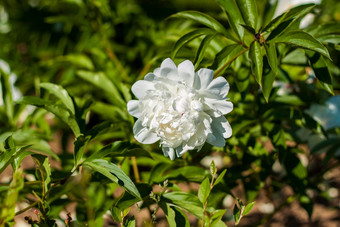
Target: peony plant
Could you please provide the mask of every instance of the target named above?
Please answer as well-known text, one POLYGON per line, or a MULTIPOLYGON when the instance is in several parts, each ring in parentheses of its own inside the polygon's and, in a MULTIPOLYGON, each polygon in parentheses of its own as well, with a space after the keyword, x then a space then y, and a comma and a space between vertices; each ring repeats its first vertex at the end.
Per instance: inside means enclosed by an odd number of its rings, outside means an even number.
POLYGON ((191 61, 186 60, 181 63, 177 67, 171 59, 167 58, 162 62, 161 66, 145 76, 143 80, 137 81, 132 87, 132 92, 140 100, 132 100, 128 102, 127 107, 129 113, 138 119, 135 124, 133 130, 136 140, 145 144, 150 144, 160 141, 164 155, 174 161, 175 156, 180 157, 189 150, 197 149, 199 151, 206 142, 214 146, 221 147, 225 146, 225 138, 229 138, 232 134, 232 130, 230 124, 224 116, 233 110, 233 104, 226 98, 229 90, 229 85, 225 78, 221 77, 213 79, 213 71, 209 69, 203 68, 196 72, 191 61))

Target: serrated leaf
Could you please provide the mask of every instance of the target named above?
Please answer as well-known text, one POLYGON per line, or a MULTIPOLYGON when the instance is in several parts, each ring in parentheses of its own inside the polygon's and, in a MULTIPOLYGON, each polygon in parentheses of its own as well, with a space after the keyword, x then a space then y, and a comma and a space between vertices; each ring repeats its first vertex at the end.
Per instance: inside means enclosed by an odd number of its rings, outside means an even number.
POLYGON ((247 215, 249 212, 250 214, 250 212, 255 204, 255 200, 254 202, 252 202, 246 205, 243 212, 243 215, 247 215))
POLYGON ((172 58, 175 58, 179 50, 185 45, 194 39, 204 35, 210 35, 215 33, 214 31, 208 28, 201 28, 190 32, 184 35, 180 38, 177 41, 174 46, 172 53, 172 58))
POLYGON ((307 49, 312 50, 321 54, 330 59, 330 56, 328 51, 326 47, 313 37, 307 33, 302 31, 290 31, 278 37, 273 40, 277 43, 285 43, 295 45, 299 47, 307 49))
POLYGON ((199 218, 202 218, 203 210, 203 205, 196 196, 188 193, 180 192, 172 192, 164 194, 163 194, 161 198, 161 201, 167 202, 175 205, 185 210, 199 218))
POLYGON ((215 34, 213 35, 207 35, 202 41, 199 46, 195 55, 195 59, 194 59, 193 63, 195 66, 195 68, 196 70, 203 59, 205 53, 207 48, 212 40, 214 39, 215 35, 215 34))
POLYGON ((92 84, 101 89, 105 92, 106 97, 114 104, 121 107, 126 108, 126 104, 124 100, 122 99, 120 94, 115 85, 113 84, 111 80, 109 80, 103 72, 95 72, 80 70, 76 71, 76 75, 92 84))
POLYGON ((226 173, 227 171, 227 169, 224 169, 219 175, 215 181, 213 185, 214 186, 221 182, 221 181, 226 173))
POLYGON ((255 29, 257 28, 257 12, 256 5, 254 0, 237 0, 236 2, 240 11, 244 21, 246 24, 247 25, 255 29))
POLYGON ((238 42, 236 38, 228 32, 226 28, 219 22, 212 17, 206 14, 202 13, 198 11, 182 11, 171 16, 174 17, 178 17, 192 20, 196 22, 204 25, 212 29, 217 32, 222 33, 226 38, 231 40, 235 42, 238 42))
POLYGON ((112 163, 102 159, 95 159, 93 160, 84 162, 84 165, 86 165, 90 167, 94 170, 100 173, 121 186, 130 193, 139 199, 141 199, 141 196, 135 185, 131 180, 119 167, 112 163))
POLYGON ((330 93, 334 95, 333 91, 332 78, 325 61, 324 57, 318 53, 314 53, 310 51, 306 51, 306 55, 308 59, 308 61, 310 65, 313 69, 315 75, 318 80, 323 88, 330 93))
POLYGON ((56 84, 48 83, 41 83, 40 86, 41 87, 48 90, 51 93, 57 97, 73 115, 75 114, 75 110, 73 102, 67 91, 61 86, 56 84))
POLYGON ((166 216, 169 226, 170 227, 190 227, 190 224, 185 214, 179 209, 173 206, 169 206, 168 204, 164 202, 160 202, 159 204, 166 216))
POLYGON ((255 42, 252 42, 249 48, 249 57, 252 63, 252 71, 258 84, 262 87, 262 82, 263 64, 263 58, 260 45, 258 42, 254 41, 255 42))
POLYGON ((231 27, 242 41, 244 34, 244 28, 240 25, 245 23, 238 7, 234 0, 217 0, 217 1, 222 7, 222 9, 224 9, 228 17, 229 23, 231 27))
POLYGON ((199 188, 198 193, 198 197, 199 199, 202 203, 203 204, 206 202, 209 196, 211 190, 210 188, 210 184, 209 179, 208 177, 204 179, 199 188))

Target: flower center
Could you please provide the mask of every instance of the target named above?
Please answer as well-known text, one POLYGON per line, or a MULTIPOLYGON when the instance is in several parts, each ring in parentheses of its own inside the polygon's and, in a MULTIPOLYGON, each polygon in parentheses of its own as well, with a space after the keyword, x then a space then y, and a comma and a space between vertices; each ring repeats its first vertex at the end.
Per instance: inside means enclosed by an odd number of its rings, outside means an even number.
POLYGON ((143 115, 143 126, 147 127, 161 138, 161 144, 170 147, 179 147, 185 140, 186 142, 197 132, 198 126, 202 123, 203 105, 201 99, 195 90, 191 89, 180 83, 175 86, 171 86, 172 89, 169 89, 166 84, 159 83, 155 87, 158 89, 146 95, 143 100, 140 100, 141 109, 143 110, 142 117, 143 115))

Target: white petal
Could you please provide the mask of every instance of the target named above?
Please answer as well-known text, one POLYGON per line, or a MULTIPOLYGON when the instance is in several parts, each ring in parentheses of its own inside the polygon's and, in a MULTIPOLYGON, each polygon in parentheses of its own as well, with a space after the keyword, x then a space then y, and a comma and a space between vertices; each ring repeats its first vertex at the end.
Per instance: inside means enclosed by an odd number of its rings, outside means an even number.
POLYGON ((139 119, 138 119, 135 124, 133 128, 133 130, 136 140, 141 143, 146 144, 150 144, 154 143, 159 140, 159 138, 156 133, 154 133, 150 131, 145 127, 142 126, 142 121, 139 119))
POLYGON ((221 134, 217 132, 215 132, 214 135, 208 136, 207 141, 210 144, 217 147, 224 147, 225 145, 225 140, 221 134))
POLYGON ((227 95, 229 91, 229 85, 225 78, 223 77, 218 77, 211 82, 207 88, 210 93, 217 95, 221 98, 223 99, 226 98, 227 95))
POLYGON ((214 119, 214 117, 212 123, 212 128, 214 132, 215 137, 216 135, 215 131, 216 131, 220 134, 222 134, 224 138, 229 138, 232 134, 232 129, 229 123, 225 117, 223 116, 219 117, 214 119))
POLYGON ((162 149, 164 156, 168 157, 172 160, 176 159, 175 158, 175 152, 173 148, 165 147, 163 145, 162 149))
POLYGON ((211 82, 213 78, 213 70, 208 69, 204 68, 198 71, 198 75, 200 79, 201 84, 200 88, 203 89, 207 88, 208 86, 211 82))
POLYGON ((194 82, 195 78, 195 70, 194 66, 191 61, 187 60, 184 61, 178 65, 178 71, 181 77, 182 81, 186 81, 185 82, 189 87, 193 87, 194 82))
POLYGON ((207 142, 214 146, 218 147, 222 147, 225 146, 225 138, 229 138, 231 136, 232 132, 231 126, 230 125, 227 120, 224 116, 221 116, 221 117, 213 119, 212 123, 213 135, 209 135, 207 139, 207 142))
POLYGON ((176 66, 174 62, 169 58, 167 58, 162 62, 159 73, 161 77, 168 77, 166 78, 173 77, 177 77, 173 80, 177 80, 178 75, 178 71, 176 66))
POLYGON ((148 73, 144 78, 144 80, 149 81, 153 81, 155 78, 155 74, 153 73, 148 73))
POLYGON ((176 153, 177 157, 181 157, 183 154, 187 152, 187 151, 185 148, 184 150, 182 146, 180 146, 175 149, 176 151, 176 153))
POLYGON ((223 115, 227 114, 233 110, 233 105, 231 102, 224 100, 220 100, 208 98, 205 98, 205 104, 211 109, 206 109, 205 111, 210 115, 214 117, 219 117, 223 115))
POLYGON ((140 117, 141 113, 139 109, 139 101, 137 100, 130 100, 127 104, 127 109, 130 114, 135 117, 138 118, 140 117))
POLYGON ((154 90, 154 83, 153 83, 149 81, 144 80, 140 80, 133 84, 133 85, 131 89, 133 93, 138 99, 142 99, 146 95, 147 91, 152 90, 154 90))
POLYGON ((177 68, 174 62, 169 58, 165 59, 161 64, 161 69, 165 68, 176 69, 177 71, 177 68))

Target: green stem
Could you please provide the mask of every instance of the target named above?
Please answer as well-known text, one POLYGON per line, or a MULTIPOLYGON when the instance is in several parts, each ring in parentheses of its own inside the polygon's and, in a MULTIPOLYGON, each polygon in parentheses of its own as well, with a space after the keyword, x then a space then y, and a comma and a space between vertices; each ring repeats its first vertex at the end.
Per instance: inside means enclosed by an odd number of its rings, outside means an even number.
POLYGON ((243 50, 237 54, 237 55, 232 58, 227 62, 218 70, 214 73, 214 77, 215 77, 221 73, 228 65, 238 57, 248 50, 249 49, 245 49, 243 50))

